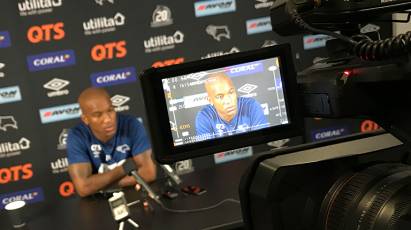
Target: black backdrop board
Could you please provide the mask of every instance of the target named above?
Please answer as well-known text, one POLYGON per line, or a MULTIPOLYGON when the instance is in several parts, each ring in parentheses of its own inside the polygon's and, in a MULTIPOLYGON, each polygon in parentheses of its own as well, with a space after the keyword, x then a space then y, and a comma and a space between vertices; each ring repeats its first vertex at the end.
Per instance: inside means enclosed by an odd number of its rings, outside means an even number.
MULTIPOLYGON (((71 198, 74 191, 68 177, 65 145, 67 130, 79 122, 79 110, 75 100, 83 89, 92 85, 106 88, 111 94, 116 110, 142 118, 143 124, 146 118, 138 76, 141 71, 153 65, 157 67, 259 48, 276 43, 291 42, 296 58, 296 66, 299 71, 310 65, 314 56, 325 56, 323 47, 304 51, 302 35, 282 38, 271 31, 267 18, 272 1, 250 0, 184 1, 86 0, 3 0, 0 4, 0 93, 0 186, 0 209, 11 200, 24 198, 29 203, 71 198), (226 2, 229 8, 205 7, 216 2, 226 2), (17 88, 22 98, 11 98, 17 88), (110 79, 110 76, 121 76, 125 79, 110 79), (261 23, 252 25, 256 21, 261 23)), ((176 163, 174 167, 182 174, 240 158, 248 157, 260 149, 253 148, 176 163)), ((306 140, 315 140, 313 132, 328 127, 347 127, 343 134, 359 131, 359 121, 346 120, 335 122, 322 122, 309 120, 306 140)), ((386 25, 383 35, 391 35, 391 27, 386 25)), ((301 139, 289 141, 289 145, 300 143, 301 139)), ((376 128, 370 123, 366 123, 367 128, 376 128)), ((319 136, 330 135, 331 131, 319 136)))

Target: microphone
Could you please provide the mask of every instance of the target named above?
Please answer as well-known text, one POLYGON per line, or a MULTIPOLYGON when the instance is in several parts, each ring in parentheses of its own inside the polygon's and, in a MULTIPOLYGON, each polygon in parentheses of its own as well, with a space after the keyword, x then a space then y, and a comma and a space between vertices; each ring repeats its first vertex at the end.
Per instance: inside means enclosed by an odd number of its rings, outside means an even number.
POLYGON ((171 179, 174 183, 177 186, 181 184, 182 182, 182 180, 180 178, 175 172, 170 165, 166 164, 162 165, 160 163, 160 166, 171 179))
POLYGON ((134 178, 137 182, 137 183, 141 185, 143 189, 147 192, 149 197, 151 198, 159 204, 161 204, 160 198, 159 197, 151 188, 141 177, 142 176, 138 175, 136 168, 135 170, 135 165, 133 161, 131 160, 126 160, 122 165, 123 168, 126 173, 134 178))

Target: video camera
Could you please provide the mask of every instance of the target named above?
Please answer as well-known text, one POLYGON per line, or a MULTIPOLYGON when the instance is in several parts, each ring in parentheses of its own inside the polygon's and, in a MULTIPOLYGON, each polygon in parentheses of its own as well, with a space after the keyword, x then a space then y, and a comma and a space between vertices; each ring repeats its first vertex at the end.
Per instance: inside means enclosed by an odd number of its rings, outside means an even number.
POLYGON ((141 80, 155 155, 158 162, 167 163, 299 135, 303 134, 303 116, 328 117, 367 117, 377 122, 386 131, 376 133, 358 134, 330 141, 325 141, 269 151, 256 159, 244 175, 240 185, 240 194, 244 224, 247 229, 305 230, 375 230, 384 229, 403 230, 411 228, 411 106, 407 105, 411 95, 409 76, 411 72, 408 55, 411 49, 411 32, 381 41, 374 41, 365 34, 359 34, 358 23, 365 23, 371 18, 411 8, 411 3, 407 1, 387 1, 365 0, 348 1, 338 0, 276 0, 271 10, 273 29, 281 35, 301 33, 305 31, 333 36, 342 42, 335 45, 340 53, 296 75, 289 45, 281 45, 157 69, 150 69, 142 74, 141 80), (329 29, 341 31, 336 34, 329 29))

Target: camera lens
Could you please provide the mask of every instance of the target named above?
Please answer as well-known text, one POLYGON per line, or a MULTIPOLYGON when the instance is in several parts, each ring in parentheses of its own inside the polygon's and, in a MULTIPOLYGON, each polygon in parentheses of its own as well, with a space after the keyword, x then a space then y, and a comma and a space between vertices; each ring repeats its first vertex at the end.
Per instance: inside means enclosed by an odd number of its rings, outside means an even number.
POLYGON ((390 164, 378 164, 367 168, 361 171, 349 174, 342 177, 336 181, 328 192, 322 203, 320 213, 319 229, 324 230, 400 230, 411 229, 411 166, 396 163, 390 164))

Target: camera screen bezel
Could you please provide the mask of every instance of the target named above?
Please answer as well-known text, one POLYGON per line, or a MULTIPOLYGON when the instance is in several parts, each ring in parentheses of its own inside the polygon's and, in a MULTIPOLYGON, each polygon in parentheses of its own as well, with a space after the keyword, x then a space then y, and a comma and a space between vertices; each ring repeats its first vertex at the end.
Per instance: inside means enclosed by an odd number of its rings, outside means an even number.
POLYGON ((200 60, 161 68, 152 68, 145 71, 140 75, 140 78, 150 131, 152 146, 156 160, 161 163, 173 163, 177 161, 198 157, 238 148, 260 144, 275 140, 299 135, 303 135, 303 118, 300 106, 297 88, 296 75, 293 63, 293 58, 291 54, 291 49, 289 44, 282 44, 274 46, 251 51, 242 52, 213 58, 200 60), (279 59, 281 76, 289 123, 240 134, 220 138, 212 139, 185 145, 175 146, 169 121, 166 99, 164 93, 162 79, 170 78, 187 74, 230 66, 276 57, 279 59))

